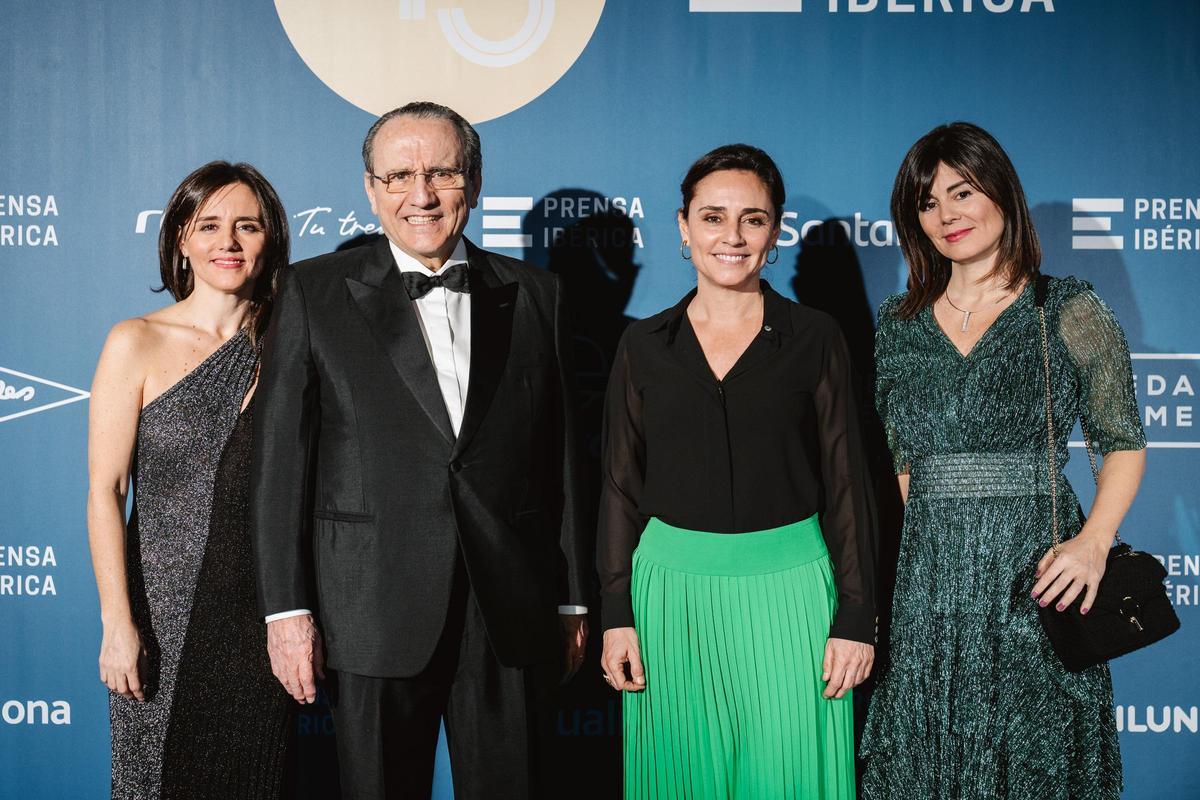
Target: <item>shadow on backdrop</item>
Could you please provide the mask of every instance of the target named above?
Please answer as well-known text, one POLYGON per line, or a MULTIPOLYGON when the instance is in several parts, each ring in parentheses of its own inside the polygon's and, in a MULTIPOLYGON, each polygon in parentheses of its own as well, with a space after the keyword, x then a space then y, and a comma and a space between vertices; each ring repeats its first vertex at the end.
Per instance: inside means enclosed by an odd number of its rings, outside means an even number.
POLYGON ((572 334, 580 439, 586 463, 596 471, 585 476, 590 511, 594 514, 598 500, 600 427, 604 394, 618 340, 632 319, 624 314, 641 267, 634 261, 634 224, 625 213, 609 205, 606 198, 593 191, 581 189, 560 189, 538 200, 523 222, 523 233, 531 237, 531 246, 525 249, 524 260, 561 276, 572 334))
POLYGON ((903 513, 903 509, 883 426, 874 407, 874 345, 875 323, 858 255, 840 220, 829 219, 810 229, 801 241, 796 259, 792 288, 799 302, 830 314, 840 325, 847 343, 855 375, 855 389, 859 410, 859 416, 878 512, 879 538, 877 577, 877 602, 879 618, 879 640, 873 677, 855 692, 856 741, 860 737, 876 675, 885 663, 903 513))
MULTIPOLYGON (((523 259, 561 276, 573 342, 572 355, 576 386, 576 421, 585 514, 584 529, 589 538, 587 553, 593 552, 600 483, 600 440, 605 390, 619 338, 632 319, 624 315, 640 268, 634 259, 636 229, 628 216, 595 191, 566 187, 540 198, 523 220, 522 233, 530 237, 523 259)), ((599 666, 602 642, 598 605, 590 607, 588 652, 579 674, 559 692, 549 753, 550 783, 572 798, 620 798, 622 790, 621 733, 621 697, 603 682, 599 666)))

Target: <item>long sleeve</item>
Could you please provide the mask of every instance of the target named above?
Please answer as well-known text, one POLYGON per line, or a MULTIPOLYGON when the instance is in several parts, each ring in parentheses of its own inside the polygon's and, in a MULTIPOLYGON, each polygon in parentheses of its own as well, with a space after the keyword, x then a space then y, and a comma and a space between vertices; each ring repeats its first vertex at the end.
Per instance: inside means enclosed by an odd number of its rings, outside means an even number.
POLYGON ((561 453, 562 504, 561 511, 560 547, 566 561, 567 575, 565 593, 559 597, 560 613, 579 613, 577 609, 565 610, 567 606, 586 607, 591 581, 587 539, 585 535, 579 474, 580 462, 576 451, 575 410, 570 332, 561 281, 556 280, 554 319, 556 359, 558 364, 560 396, 556 410, 558 417, 555 421, 558 447, 561 453))
POLYGON ((311 488, 318 422, 318 379, 309 345, 307 315, 303 292, 293 268, 283 273, 282 284, 264 342, 260 376, 255 399, 253 452, 251 470, 251 523, 261 609, 265 615, 299 609, 315 609, 316 598, 311 594, 311 488))
POLYGON ((648 519, 639 512, 645 472, 645 442, 642 423, 642 402, 633 383, 627 332, 618 347, 606 394, 602 439, 602 478, 597 545, 597 565, 601 589, 602 629, 634 626, 631 591, 632 555, 648 519))
POLYGON ((1129 350, 1122 330, 1113 313, 1094 292, 1089 289, 1065 299, 1059 318, 1059 332, 1078 371, 1082 421, 1093 444, 1102 453, 1124 450, 1139 450, 1147 446, 1135 391, 1129 350))
POLYGON ((825 351, 820 378, 814 395, 820 444, 821 475, 825 493, 825 500, 821 523, 834 568, 834 578, 838 596, 838 605, 830 636, 874 644, 876 636, 876 614, 874 594, 876 547, 876 525, 874 501, 858 421, 849 353, 840 330, 832 326, 825 351))

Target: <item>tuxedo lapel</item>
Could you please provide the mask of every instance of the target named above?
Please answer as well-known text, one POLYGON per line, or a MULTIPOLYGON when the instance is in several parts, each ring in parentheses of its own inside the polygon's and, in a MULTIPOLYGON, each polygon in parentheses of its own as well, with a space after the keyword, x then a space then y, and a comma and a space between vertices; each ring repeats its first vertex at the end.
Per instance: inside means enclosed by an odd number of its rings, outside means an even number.
POLYGON ((518 283, 501 284, 485 253, 468 242, 468 262, 471 273, 471 349, 469 383, 463 419, 453 453, 456 458, 466 448, 477 431, 490 406, 506 366, 512 338, 513 319, 518 289, 518 283))
POLYGON ((385 238, 371 248, 372 253, 365 259, 359 280, 348 276, 345 281, 356 304, 374 335, 387 352, 395 368, 426 414, 448 443, 454 444, 455 439, 416 311, 406 291, 385 238))

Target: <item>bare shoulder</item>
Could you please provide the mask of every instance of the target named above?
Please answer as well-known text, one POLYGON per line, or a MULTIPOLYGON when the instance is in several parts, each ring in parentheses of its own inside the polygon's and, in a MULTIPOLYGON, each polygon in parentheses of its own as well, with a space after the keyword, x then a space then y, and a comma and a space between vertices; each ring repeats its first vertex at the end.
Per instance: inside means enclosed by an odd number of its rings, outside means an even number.
POLYGON ((137 359, 145 356, 147 351, 152 348, 157 338, 154 324, 147 317, 136 317, 118 322, 110 330, 104 346, 104 357, 111 359, 137 359))
POLYGON ((148 354, 152 351, 153 331, 144 318, 134 318, 119 322, 111 328, 100 355, 93 380, 91 411, 94 421, 100 413, 107 419, 114 413, 113 409, 137 409, 147 373, 148 354))
POLYGON ((145 375, 154 364, 170 351, 173 340, 178 337, 177 325, 172 324, 170 317, 162 315, 163 310, 117 322, 110 330, 100 358, 102 368, 106 367, 129 376, 136 374, 145 375))

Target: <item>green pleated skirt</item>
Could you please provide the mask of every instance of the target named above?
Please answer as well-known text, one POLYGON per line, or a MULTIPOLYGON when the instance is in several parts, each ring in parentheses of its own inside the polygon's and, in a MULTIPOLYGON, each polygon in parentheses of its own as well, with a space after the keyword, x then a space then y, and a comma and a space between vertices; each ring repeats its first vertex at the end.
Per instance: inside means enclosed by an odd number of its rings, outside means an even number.
POLYGON ((712 798, 826 800, 852 800, 855 795, 852 694, 833 700, 823 699, 822 660, 837 599, 830 561, 816 517, 775 529, 735 535, 690 531, 651 518, 633 555, 632 588, 635 623, 646 673, 646 690, 623 695, 625 798, 666 800, 712 798))

